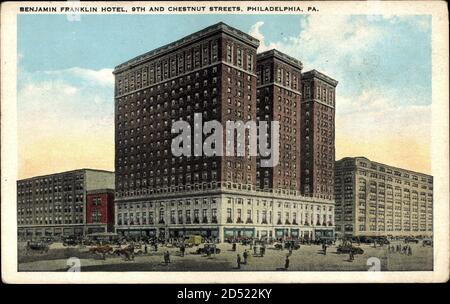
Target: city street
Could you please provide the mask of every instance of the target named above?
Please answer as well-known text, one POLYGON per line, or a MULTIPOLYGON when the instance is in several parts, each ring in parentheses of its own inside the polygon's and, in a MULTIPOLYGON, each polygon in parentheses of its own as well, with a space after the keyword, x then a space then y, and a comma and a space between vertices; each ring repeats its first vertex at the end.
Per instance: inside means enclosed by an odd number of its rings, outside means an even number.
MULTIPOLYGON (((219 244, 222 253, 208 257, 204 255, 193 254, 198 247, 187 248, 185 257, 181 257, 178 248, 169 248, 162 246, 158 247, 158 252, 154 252, 152 247, 148 246, 148 253, 136 254, 134 261, 127 261, 117 255, 107 254, 105 260, 98 254, 90 253, 88 248, 64 247, 59 243, 55 243, 50 246, 50 250, 46 253, 34 253, 26 254, 22 243, 19 250, 19 271, 68 271, 67 260, 71 257, 80 258, 81 271, 284 271, 285 260, 288 250, 279 250, 268 247, 264 257, 252 256, 253 252, 249 246, 237 245, 237 252, 232 251, 232 244, 219 244), (241 257, 246 248, 250 256, 248 263, 237 269, 236 254, 240 253, 241 257), (170 254, 170 263, 165 266, 163 254, 167 250, 170 254)), ((302 245, 300 249, 292 251, 288 271, 365 271, 369 269, 367 262, 369 258, 374 257, 380 260, 381 271, 428 271, 433 269, 433 247, 424 247, 420 244, 410 244, 412 251, 411 257, 405 254, 388 252, 387 246, 374 248, 373 245, 361 244, 361 248, 365 251, 362 255, 355 255, 354 261, 349 261, 349 254, 336 254, 336 246, 330 246, 325 256, 320 245, 302 245)), ((403 244, 399 242, 394 242, 390 245, 403 244)))

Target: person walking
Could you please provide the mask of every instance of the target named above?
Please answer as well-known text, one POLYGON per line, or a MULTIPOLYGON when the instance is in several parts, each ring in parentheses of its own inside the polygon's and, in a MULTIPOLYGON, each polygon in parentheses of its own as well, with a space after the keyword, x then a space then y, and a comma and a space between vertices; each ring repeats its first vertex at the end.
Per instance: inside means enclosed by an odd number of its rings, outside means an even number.
POLYGON ((180 248, 182 258, 183 256, 184 258, 185 252, 185 246, 183 243, 180 248))
POLYGON ((240 254, 237 254, 237 269, 241 269, 241 258, 240 254))
POLYGON ((245 250, 243 254, 244 261, 243 264, 247 264, 248 254, 247 250, 245 250))
POLYGON ((290 261, 289 260, 289 255, 287 255, 285 261, 285 268, 284 266, 285 270, 288 270, 290 261))
POLYGON ((411 256, 412 254, 412 250, 411 246, 408 246, 408 255, 411 256))
POLYGON ((324 242, 323 247, 323 252, 325 256, 327 252, 327 246, 324 242))
POLYGON ((349 261, 352 262, 353 262, 354 258, 354 255, 353 250, 350 250, 349 253, 349 261))
POLYGON ((257 247, 255 244, 253 248, 253 252, 254 254, 252 255, 256 256, 257 254, 257 247))
POLYGON ((170 255, 169 251, 166 251, 164 254, 164 260, 166 265, 168 265, 170 262, 170 255))
POLYGON ((147 244, 145 241, 144 246, 144 253, 147 254, 148 252, 147 244))

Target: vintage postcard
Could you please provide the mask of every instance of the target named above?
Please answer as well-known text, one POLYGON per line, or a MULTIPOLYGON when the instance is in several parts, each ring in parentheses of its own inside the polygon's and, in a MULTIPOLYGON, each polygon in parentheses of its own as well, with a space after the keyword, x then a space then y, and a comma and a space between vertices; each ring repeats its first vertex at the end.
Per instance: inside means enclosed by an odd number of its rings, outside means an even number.
POLYGON ((9 283, 151 283, 416 282, 444 282, 449 277, 449 176, 448 15, 445 1, 215 2, 95 2, 63 1, 59 2, 8 2, 1 5, 1 222, 2 280, 9 283))

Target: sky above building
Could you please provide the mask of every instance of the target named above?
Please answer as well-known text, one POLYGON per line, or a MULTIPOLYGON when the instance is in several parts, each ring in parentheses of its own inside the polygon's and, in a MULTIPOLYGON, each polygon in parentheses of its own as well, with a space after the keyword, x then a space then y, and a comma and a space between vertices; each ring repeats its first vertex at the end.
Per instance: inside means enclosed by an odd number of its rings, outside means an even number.
POLYGON ((303 61, 305 71, 316 69, 339 81, 336 97, 336 159, 348 156, 364 156, 374 161, 430 174, 431 86, 431 17, 423 15, 382 16, 296 15, 82 15, 79 21, 69 21, 65 15, 19 15, 17 28, 18 68, 18 110, 19 178, 85 167, 114 170, 114 129, 113 68, 120 63, 215 23, 222 21, 261 40, 258 52, 275 48, 303 61))

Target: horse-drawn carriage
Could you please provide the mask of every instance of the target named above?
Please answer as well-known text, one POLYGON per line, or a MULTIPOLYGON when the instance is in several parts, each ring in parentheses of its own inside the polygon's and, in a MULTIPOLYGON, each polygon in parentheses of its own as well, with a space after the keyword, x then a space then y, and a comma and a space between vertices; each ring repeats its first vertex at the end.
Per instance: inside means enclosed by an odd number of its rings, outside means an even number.
POLYGON ((141 247, 139 244, 137 248, 134 244, 131 244, 123 248, 119 248, 115 250, 114 250, 113 254, 120 256, 121 256, 126 260, 134 260, 134 256, 143 254, 143 251, 140 249, 141 247))
POLYGON ((113 253, 113 249, 112 247, 108 245, 103 245, 105 246, 99 246, 93 247, 89 249, 89 253, 97 254, 101 254, 103 259, 107 258, 106 257, 106 254, 110 254, 113 253))

